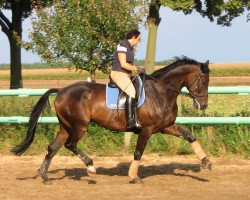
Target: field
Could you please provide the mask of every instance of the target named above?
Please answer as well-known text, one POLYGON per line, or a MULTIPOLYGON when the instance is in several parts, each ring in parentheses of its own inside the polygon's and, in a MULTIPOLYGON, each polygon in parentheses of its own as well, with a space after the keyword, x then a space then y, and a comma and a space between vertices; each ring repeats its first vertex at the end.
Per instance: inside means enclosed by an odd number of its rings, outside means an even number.
MULTIPOLYGON (((89 77, 89 73, 85 71, 75 71, 74 69, 62 68, 58 68, 58 66, 54 68, 50 68, 46 65, 44 69, 40 68, 40 69, 28 65, 22 70, 23 80, 23 84, 25 88, 45 88, 60 87, 64 87, 75 82, 85 80, 89 77), (32 67, 33 69, 29 69, 32 67)), ((222 86, 229 85, 250 85, 250 62, 243 63, 210 63, 211 74, 210 83, 211 86, 218 85, 222 86)), ((4 70, 0 68, 0 89, 5 89, 9 88, 9 77, 10 71, 6 69, 4 70)), ((100 72, 97 72, 96 75, 97 82, 101 82, 104 83, 108 81, 108 76, 100 72)), ((156 66, 155 69, 158 69, 164 66, 156 66)), ((45 64, 41 64, 38 66, 42 66, 45 64)))
MULTIPOLYGON (((216 126, 211 128, 211 126, 187 126, 188 129, 196 132, 196 137, 207 147, 207 151, 214 156, 230 154, 246 157, 250 157, 250 150, 249 145, 250 139, 248 134, 249 128, 246 126, 216 126), (207 131, 211 136, 207 137, 207 131), (237 135, 233 134, 238 131, 237 135), (223 134, 225 132, 228 134, 223 134)), ((192 106, 192 101, 182 96, 178 97, 179 111, 179 116, 250 116, 250 100, 248 95, 210 95, 208 104, 209 106, 205 112, 197 112, 192 106)), ((23 72, 24 77, 29 77, 28 80, 24 80, 24 87, 29 88, 41 88, 64 87, 81 79, 67 79, 60 78, 71 74, 72 78, 84 75, 89 75, 85 72, 81 73, 63 68, 56 68, 54 69, 24 69, 23 72), (50 77, 58 78, 56 80, 46 80, 50 77)), ((212 77, 210 83, 217 85, 233 85, 232 83, 239 85, 250 85, 250 76, 246 76, 250 70, 250 63, 222 63, 220 64, 210 64, 211 71, 217 70, 218 74, 230 68, 237 76, 235 77, 231 76, 223 77, 212 77), (244 72, 244 76, 239 76, 240 72, 244 72)), ((80 146, 91 153, 98 153, 106 156, 122 150, 121 146, 123 137, 114 133, 107 133, 106 140, 98 136, 98 140, 102 141, 104 148, 97 142, 93 142, 91 138, 96 137, 94 132, 102 132, 104 130, 92 127, 88 136, 80 146), (112 140, 115 144, 109 144, 108 140, 112 140)), ((191 150, 185 143, 177 139, 168 139, 171 137, 154 136, 150 142, 146 151, 149 153, 157 152, 164 155, 168 152, 167 155, 184 154, 190 154, 191 150), (166 148, 166 143, 168 144, 166 148)), ((2 103, 0 106, 0 116, 29 116, 30 110, 39 97, 30 98, 32 97, 23 98, 13 97, 1 97, 2 103)), ((8 151, 4 151, 16 141, 20 141, 25 136, 25 127, 19 128, 18 124, 10 126, 0 126, 1 132, 6 132, 8 135, 0 140, 2 148, 0 146, 0 153, 8 155, 8 151), (11 133, 19 130, 19 136, 12 138, 11 133)), ((58 129, 56 126, 39 126, 38 132, 38 136, 40 143, 35 140, 37 148, 31 149, 30 154, 34 155, 46 152, 46 146, 58 129), (45 136, 42 134, 47 128, 51 131, 45 136)), ((136 137, 132 137, 133 141, 130 149, 124 153, 132 153, 135 145, 136 137)), ((3 76, 8 74, 8 70, 1 70, 0 72, 3 76)), ((108 82, 107 78, 101 78, 97 82, 108 82)), ((2 88, 8 88, 8 84, 4 85, 4 81, 0 82, 2 88)), ((68 155, 64 151, 60 155, 68 155)), ((56 116, 53 112, 51 116, 56 116)))
MULTIPOLYGON (((202 199, 207 200, 219 198, 223 200, 234 199, 244 200, 249 199, 250 169, 250 141, 249 126, 187 126, 186 128, 193 132, 211 159, 213 166, 212 172, 200 170, 198 159, 193 155, 188 143, 181 139, 170 136, 163 137, 160 133, 151 138, 148 144, 139 169, 139 174, 143 179, 143 184, 137 185, 130 184, 127 175, 128 168, 133 156, 137 136, 133 135, 130 148, 123 148, 123 134, 119 133, 109 132, 94 125, 89 126, 89 134, 80 142, 79 147, 92 156, 97 170, 97 176, 87 176, 86 169, 80 159, 62 148, 52 162, 48 175, 52 178, 51 185, 44 185, 39 177, 36 178, 37 172, 47 151, 47 146, 57 132, 57 125, 39 125, 34 142, 24 157, 15 157, 9 154, 9 150, 13 145, 18 143, 24 138, 26 129, 25 125, 0 125, 0 175, 2 179, 0 186, 0 199, 20 200, 31 199, 43 200, 70 199, 74 200, 83 199, 122 199, 126 200, 135 199, 142 200, 153 199, 202 199)), ((250 116, 250 96, 232 95, 210 95, 208 109, 204 112, 199 112, 193 109, 191 100, 181 96, 178 101, 180 109, 179 116, 250 116)), ((28 69, 23 71, 25 88, 43 88, 62 87, 80 80, 85 80, 88 74, 71 71, 67 69, 28 69)), ((211 65, 212 75, 210 85, 250 85, 250 65, 237 64, 237 70, 232 65, 223 63, 215 66, 211 65)), ((37 101, 38 97, 1 97, 0 116, 28 116, 31 109, 37 101)), ((8 76, 9 70, 0 70, 0 88, 9 88, 8 76)), ((107 78, 100 75, 98 82, 107 82, 107 78)), ((52 106, 52 114, 46 115, 54 115, 52 106)))

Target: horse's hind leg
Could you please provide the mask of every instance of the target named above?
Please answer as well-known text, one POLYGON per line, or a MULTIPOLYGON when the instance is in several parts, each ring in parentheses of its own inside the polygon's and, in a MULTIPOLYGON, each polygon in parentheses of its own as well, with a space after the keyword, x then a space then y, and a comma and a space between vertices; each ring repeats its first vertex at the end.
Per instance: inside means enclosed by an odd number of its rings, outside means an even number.
POLYGON ((49 179, 47 175, 48 169, 50 165, 52 159, 56 154, 58 151, 65 143, 68 138, 69 135, 68 134, 62 126, 60 126, 60 130, 59 130, 55 139, 49 144, 48 149, 48 154, 46 155, 44 160, 39 170, 38 171, 39 175, 43 178, 44 182, 48 181, 49 179))
POLYGON ((89 157, 77 147, 77 144, 78 142, 87 131, 87 128, 85 127, 76 127, 73 135, 73 132, 70 137, 68 139, 65 144, 65 147, 71 151, 81 159, 87 167, 87 172, 89 175, 97 173, 93 163, 93 160, 89 157))
POLYGON ((168 134, 179 137, 182 137, 190 143, 193 150, 196 155, 201 161, 201 167, 205 169, 211 170, 211 167, 212 165, 210 161, 205 153, 202 148, 198 141, 192 136, 191 132, 187 131, 183 129, 179 126, 175 124, 169 127, 168 127, 161 132, 164 134, 168 134))

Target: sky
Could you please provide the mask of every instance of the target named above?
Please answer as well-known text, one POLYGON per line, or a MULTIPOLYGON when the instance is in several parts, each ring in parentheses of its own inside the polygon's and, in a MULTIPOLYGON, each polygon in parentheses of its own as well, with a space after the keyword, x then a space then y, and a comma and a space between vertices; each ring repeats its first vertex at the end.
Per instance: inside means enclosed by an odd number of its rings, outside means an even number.
MULTIPOLYGON (((161 61, 170 59, 176 56, 187 56, 201 62, 205 62, 207 60, 214 63, 229 62, 250 62, 250 22, 246 22, 246 14, 233 20, 231 27, 222 27, 216 24, 216 22, 211 22, 206 18, 202 18, 198 13, 194 12, 190 15, 185 15, 181 12, 176 12, 164 7, 161 7, 160 12, 161 22, 158 28, 156 55, 156 61, 161 61)), ((0 30, 0 63, 10 63, 9 43, 5 34, 0 30)), ((138 59, 145 59, 147 46, 148 29, 142 27, 140 29, 142 38, 142 42, 137 46, 135 58, 138 59)), ((41 58, 38 55, 22 50, 22 63, 27 63, 42 62, 41 58)), ((32 30, 30 18, 23 21, 23 39, 28 41, 28 33, 32 30)), ((10 12, 6 14, 10 16, 10 12)))

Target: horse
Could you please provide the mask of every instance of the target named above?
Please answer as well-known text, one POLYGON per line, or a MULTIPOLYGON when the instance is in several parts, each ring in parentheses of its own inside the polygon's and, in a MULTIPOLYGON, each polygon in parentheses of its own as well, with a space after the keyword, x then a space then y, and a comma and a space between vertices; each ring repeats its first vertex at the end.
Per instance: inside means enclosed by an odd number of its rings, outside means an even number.
MULTIPOLYGON (((131 183, 141 183, 142 179, 138 175, 138 170, 144 150, 151 135, 157 133, 167 134, 182 138, 188 141, 197 157, 201 162, 201 167, 205 169, 211 170, 211 162, 199 143, 191 133, 175 123, 178 111, 177 98, 180 94, 184 94, 192 99, 194 108, 202 110, 207 108, 208 96, 209 72, 209 61, 202 63, 187 57, 175 58, 173 63, 154 72, 150 75, 144 75, 143 81, 146 97, 145 101, 142 106, 137 109, 137 116, 142 126, 141 130, 138 133, 138 137, 133 159, 128 170, 128 175, 131 183), (184 87, 188 88, 189 93, 185 93, 180 90, 184 87)), ((22 142, 11 149, 14 154, 20 156, 27 150, 33 141, 38 120, 48 101, 49 96, 53 93, 57 94, 54 104, 57 117, 59 121, 59 130, 55 138, 48 146, 48 152, 38 172, 39 176, 43 179, 44 182, 49 181, 47 173, 52 159, 63 145, 69 150, 79 157, 86 165, 88 174, 95 174, 96 170, 92 159, 77 147, 77 143, 87 131, 89 122, 95 123, 105 128, 116 131, 127 132, 126 128, 125 111, 113 112, 106 106, 105 101, 106 89, 105 84, 82 81, 62 88, 52 88, 48 90, 43 94, 34 107, 31 113, 26 137, 22 142)))

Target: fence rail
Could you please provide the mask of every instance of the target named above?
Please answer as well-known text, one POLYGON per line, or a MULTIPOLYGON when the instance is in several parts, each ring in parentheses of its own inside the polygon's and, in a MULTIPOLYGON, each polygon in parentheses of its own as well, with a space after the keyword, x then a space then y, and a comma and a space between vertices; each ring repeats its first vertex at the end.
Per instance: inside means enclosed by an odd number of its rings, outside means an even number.
MULTIPOLYGON (((177 117, 176 122, 178 124, 195 124, 199 125, 203 124, 208 125, 213 124, 217 125, 220 124, 234 124, 238 125, 240 124, 245 125, 250 124, 250 117, 177 117)), ((17 116, 12 116, 10 117, 0 117, 0 123, 8 123, 23 124, 27 124, 29 121, 29 117, 17 116)), ((40 117, 38 121, 39 124, 57 124, 58 122, 58 118, 56 117, 40 117)))
MULTIPOLYGON (((250 93, 250 86, 210 86, 208 90, 208 93, 211 94, 234 94, 245 95, 249 95, 250 93)), ((11 89, 13 90, 0 89, 0 96, 40 96, 44 94, 48 89, 11 89)), ((183 88, 182 90, 183 92, 187 92, 189 91, 185 88, 183 88)))
MULTIPOLYGON (((223 124, 235 124, 237 125, 242 124, 246 125, 245 124, 249 125, 250 123, 250 117, 177 117, 176 122, 176 123, 181 124, 216 124, 214 125, 223 124)), ((208 93, 211 94, 228 94, 249 95, 250 93, 250 86, 221 86, 217 87, 209 87, 208 93)), ((44 94, 48 89, 21 89, 5 90, 1 89, 0 92, 0 96, 17 96, 21 97, 32 96, 40 96, 44 94)), ((0 123, 9 123, 24 124, 28 123, 29 119, 29 117, 17 116, 13 116, 11 117, 7 116, 5 117, 0 117, 0 123)), ((40 117, 38 123, 43 124, 56 124, 59 122, 58 121, 57 117, 40 117)), ((185 88, 183 88, 184 93, 189 91, 185 88)))

